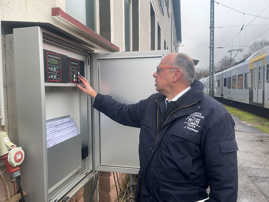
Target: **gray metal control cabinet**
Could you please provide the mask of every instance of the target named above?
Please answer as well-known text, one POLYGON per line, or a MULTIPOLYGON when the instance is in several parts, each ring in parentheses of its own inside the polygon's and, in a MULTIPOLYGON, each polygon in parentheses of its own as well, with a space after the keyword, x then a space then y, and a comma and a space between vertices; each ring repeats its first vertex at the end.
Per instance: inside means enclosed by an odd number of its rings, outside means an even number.
POLYGON ((127 173, 137 173, 139 168, 138 151, 138 145, 139 129, 120 125, 91 107, 93 101, 78 90, 74 84, 53 84, 44 82, 44 65, 43 50, 47 49, 71 55, 85 62, 85 75, 99 92, 112 95, 116 100, 126 103, 134 103, 149 96, 155 92, 153 73, 165 52, 154 52, 142 53, 136 52, 95 54, 89 55, 76 53, 50 44, 44 37, 41 27, 15 28, 12 39, 14 53, 14 66, 16 89, 16 115, 19 144, 25 149, 26 159, 22 167, 23 187, 28 194, 27 201, 34 202, 56 201, 63 196, 77 183, 94 170, 103 171, 117 171, 127 173), (46 132, 46 120, 70 115, 79 127, 79 137, 72 142, 65 142, 59 146, 51 149, 47 149, 46 132), (80 151, 83 146, 88 147, 89 154, 87 158, 82 160, 80 151))
MULTIPOLYGON (((153 73, 156 69, 164 52, 150 52, 146 53, 128 52, 123 53, 117 53, 101 55, 97 55, 93 58, 92 79, 94 86, 99 92, 113 96, 113 98, 123 103, 132 104, 148 97, 155 92, 153 73)), ((96 170, 109 171, 116 170, 120 172, 131 173, 138 173, 139 166, 138 153, 138 145, 139 129, 120 125, 103 114, 94 110, 93 117, 93 129, 94 139, 96 166, 96 170)))

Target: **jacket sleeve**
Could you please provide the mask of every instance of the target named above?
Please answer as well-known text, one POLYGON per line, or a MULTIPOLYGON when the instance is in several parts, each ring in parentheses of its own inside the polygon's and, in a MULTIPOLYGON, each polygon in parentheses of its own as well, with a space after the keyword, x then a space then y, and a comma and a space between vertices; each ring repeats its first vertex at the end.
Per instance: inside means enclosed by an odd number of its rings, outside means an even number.
POLYGON ((98 94, 95 99, 93 106, 95 108, 109 117, 113 120, 119 123, 124 125, 136 127, 140 127, 140 123, 144 113, 146 104, 146 100, 143 100, 135 104, 124 104, 120 103, 115 100, 110 96, 106 95, 98 94))
POLYGON ((237 202, 238 182, 237 152, 238 149, 235 137, 234 126, 234 122, 231 116, 227 112, 221 119, 216 121, 208 130, 206 134, 205 147, 205 160, 206 172, 210 189, 209 198, 207 202, 237 202))

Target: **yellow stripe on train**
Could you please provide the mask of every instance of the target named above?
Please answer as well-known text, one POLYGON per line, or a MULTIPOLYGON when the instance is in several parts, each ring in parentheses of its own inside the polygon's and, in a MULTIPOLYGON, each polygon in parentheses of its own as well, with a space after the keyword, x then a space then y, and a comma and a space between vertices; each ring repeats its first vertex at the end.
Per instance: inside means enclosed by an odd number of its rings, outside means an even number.
POLYGON ((249 69, 253 69, 253 64, 258 61, 263 60, 262 63, 263 61, 263 65, 265 65, 265 59, 266 55, 264 52, 264 54, 257 56, 251 59, 249 65, 249 69))

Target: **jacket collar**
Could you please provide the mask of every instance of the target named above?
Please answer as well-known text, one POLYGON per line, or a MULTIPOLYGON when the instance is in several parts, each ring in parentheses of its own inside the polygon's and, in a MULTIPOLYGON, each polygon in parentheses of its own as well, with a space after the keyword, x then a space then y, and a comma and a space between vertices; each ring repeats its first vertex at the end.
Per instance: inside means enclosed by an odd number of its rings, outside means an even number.
MULTIPOLYGON (((200 101, 203 97, 203 85, 200 81, 196 80, 191 84, 191 89, 187 92, 181 97, 176 101, 175 102, 175 107, 178 108, 179 108, 190 105, 193 103, 196 103, 200 101)), ((156 99, 156 101, 160 106, 160 103, 164 101, 166 97, 163 95, 159 93, 156 99)))
MULTIPOLYGON (((163 126, 179 117, 183 116, 192 112, 195 109, 192 109, 192 107, 201 101, 204 95, 203 92, 203 84, 199 81, 196 80, 192 83, 191 88, 191 89, 187 92, 175 102, 173 104, 172 109, 171 107, 169 111, 167 111, 167 115, 169 115, 164 119, 166 119, 162 125, 163 126)), ((162 107, 161 107, 164 102, 165 96, 159 94, 156 100, 158 104, 158 106, 161 110, 162 112, 162 107)))
POLYGON ((177 102, 177 107, 182 107, 190 105, 194 103, 196 103, 200 101, 203 97, 203 84, 199 81, 196 80, 192 83, 191 88, 191 89, 175 102, 177 102))

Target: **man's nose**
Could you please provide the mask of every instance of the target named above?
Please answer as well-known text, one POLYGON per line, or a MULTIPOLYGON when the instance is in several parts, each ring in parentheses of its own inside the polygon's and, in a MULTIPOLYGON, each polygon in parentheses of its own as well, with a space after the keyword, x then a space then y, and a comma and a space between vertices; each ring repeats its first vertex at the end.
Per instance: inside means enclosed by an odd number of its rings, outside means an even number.
POLYGON ((157 77, 157 73, 155 71, 153 74, 154 79, 155 78, 157 77))

